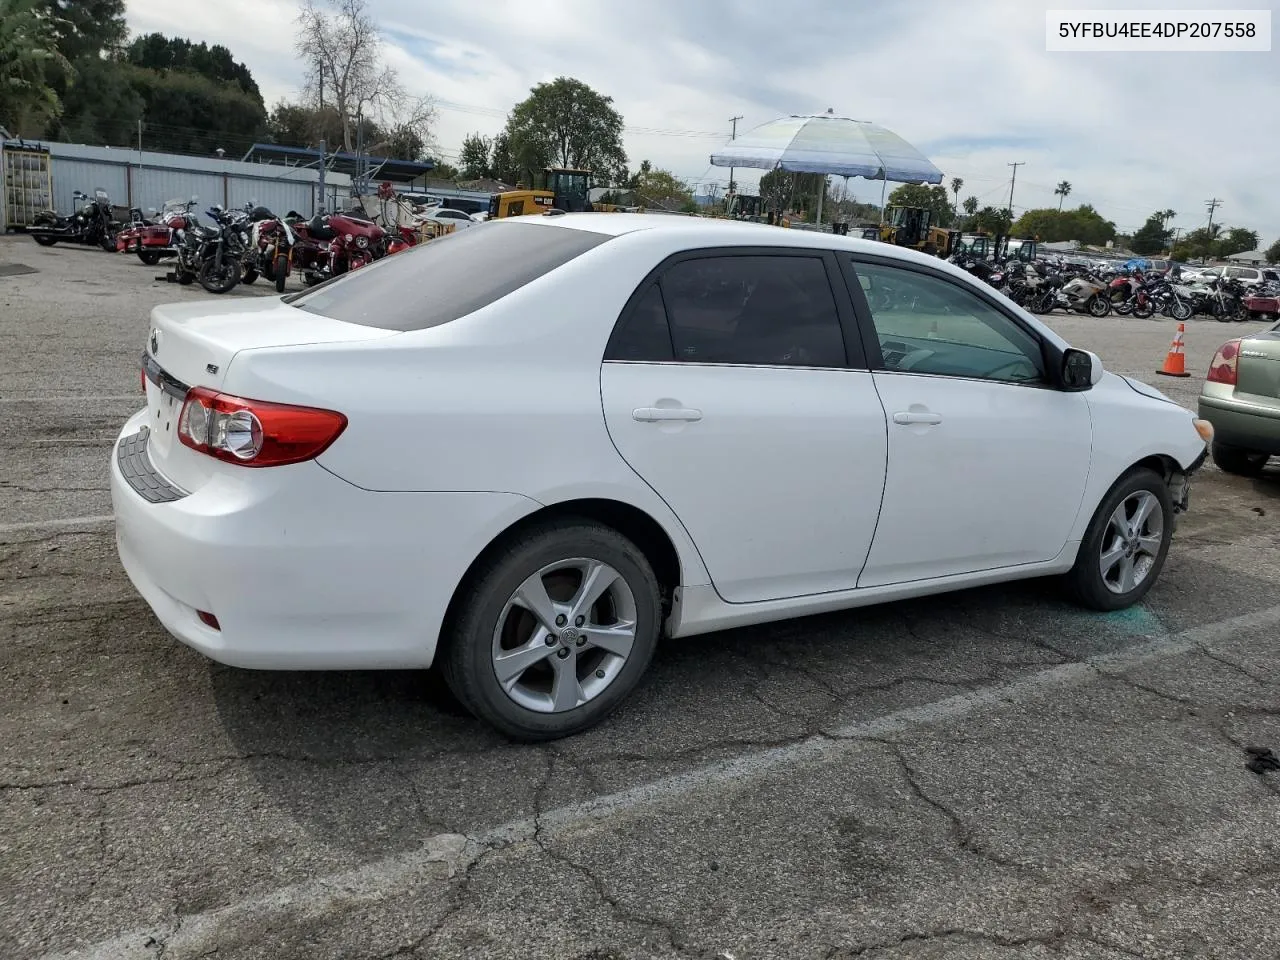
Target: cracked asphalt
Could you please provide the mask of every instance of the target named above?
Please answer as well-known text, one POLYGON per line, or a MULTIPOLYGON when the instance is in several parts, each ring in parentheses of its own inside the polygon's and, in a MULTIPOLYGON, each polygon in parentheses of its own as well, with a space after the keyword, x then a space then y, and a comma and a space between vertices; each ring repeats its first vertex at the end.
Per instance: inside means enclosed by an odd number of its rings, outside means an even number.
MULTIPOLYGON (((1280 747, 1280 464, 1252 482, 1204 468, 1160 581, 1143 607, 1107 616, 1066 605, 1052 583, 1030 582, 664 643, 639 694, 600 729, 544 747, 512 746, 460 712, 433 676, 413 673, 254 673, 216 666, 167 637, 122 574, 111 538, 105 464, 118 426, 137 406, 137 361, 152 304, 208 295, 162 282, 135 258, 0 239, 0 261, 34 266, 39 273, 0 277, 0 958, 271 958, 732 958, 1045 958, 1257 958, 1280 956, 1280 774, 1247 771, 1245 747, 1280 747)), ((1056 316, 1050 322, 1071 340, 1192 405, 1200 381, 1156 378, 1173 323, 1056 316)), ((1188 323, 1188 368, 1199 375, 1220 341, 1256 326, 1188 323)))

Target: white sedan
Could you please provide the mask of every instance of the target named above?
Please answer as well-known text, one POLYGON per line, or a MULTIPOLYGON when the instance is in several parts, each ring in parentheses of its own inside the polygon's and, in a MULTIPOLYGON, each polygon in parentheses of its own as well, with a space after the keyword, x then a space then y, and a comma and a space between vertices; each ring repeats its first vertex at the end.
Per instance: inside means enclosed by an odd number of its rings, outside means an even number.
POLYGON ((473 226, 479 222, 474 215, 456 209, 441 207, 431 207, 423 210, 418 216, 434 220, 453 225, 459 230, 473 226))
POLYGON ((1059 575, 1080 603, 1107 611, 1139 602, 1158 576, 1213 428, 1147 385, 1116 375, 966 273, 935 258, 865 240, 700 218, 584 213, 500 219, 434 241, 284 299, 204 301, 156 307, 142 360, 146 407, 124 424, 110 468, 119 555, 136 588, 176 638, 223 664, 265 669, 440 668, 461 702, 515 739, 552 739, 595 725, 637 687, 661 633, 676 637, 1034 576, 1059 575))

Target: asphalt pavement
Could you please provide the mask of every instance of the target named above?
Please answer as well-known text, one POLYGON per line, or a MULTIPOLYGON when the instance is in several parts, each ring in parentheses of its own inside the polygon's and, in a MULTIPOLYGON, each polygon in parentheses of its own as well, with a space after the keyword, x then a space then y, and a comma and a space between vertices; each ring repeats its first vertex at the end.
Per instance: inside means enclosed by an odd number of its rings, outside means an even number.
MULTIPOLYGON (((42 249, 23 236, 0 237, 0 957, 13 960, 495 958, 779 958, 1256 958, 1280 956, 1280 772, 1249 771, 1247 747, 1280 748, 1280 468, 1255 481, 1202 470, 1161 579, 1142 607, 1104 616, 1072 608, 1050 582, 1028 582, 664 643, 639 693, 602 727, 541 748, 509 744, 461 712, 430 673, 261 673, 219 667, 170 639, 131 588, 115 556, 105 467, 118 426, 140 405, 137 369, 151 305, 209 295, 154 279, 165 271, 98 250, 42 249)), ((1049 322, 1069 339, 1192 405, 1213 349, 1252 324, 1187 323, 1188 380, 1156 377, 1174 322, 1055 316, 1049 322)), ((269 295, 262 283, 231 296, 269 295)))

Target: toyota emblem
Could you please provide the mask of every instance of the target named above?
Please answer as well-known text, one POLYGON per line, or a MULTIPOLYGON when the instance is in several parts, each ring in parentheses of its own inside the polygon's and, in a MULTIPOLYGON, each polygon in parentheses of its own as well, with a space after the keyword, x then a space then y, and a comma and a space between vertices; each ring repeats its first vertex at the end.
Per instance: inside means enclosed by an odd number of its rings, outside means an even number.
POLYGON ((156 329, 152 329, 150 333, 150 348, 153 356, 158 354, 159 340, 159 331, 156 329))

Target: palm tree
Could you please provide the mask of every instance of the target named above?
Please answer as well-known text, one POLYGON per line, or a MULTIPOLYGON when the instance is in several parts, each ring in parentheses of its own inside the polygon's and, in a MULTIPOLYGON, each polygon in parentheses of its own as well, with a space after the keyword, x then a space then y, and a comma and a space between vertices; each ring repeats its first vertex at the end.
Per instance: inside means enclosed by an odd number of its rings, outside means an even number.
POLYGON ((1167 209, 1156 215, 1161 220, 1162 224, 1167 224, 1168 221, 1177 217, 1177 212, 1171 209, 1167 209))
POLYGON ((979 202, 977 196, 970 196, 964 201, 963 206, 967 214, 971 216, 977 212, 979 202))
POLYGON ((1069 182, 1064 180, 1060 182, 1054 190, 1054 194, 1060 196, 1059 205, 1059 212, 1061 211, 1063 203, 1067 195, 1071 192, 1072 186, 1069 182))
POLYGON ((45 13, 45 0, 0 0, 0 122, 6 122, 15 134, 40 135, 46 122, 61 113, 61 101, 47 82, 46 69, 51 66, 58 66, 70 71, 69 65, 57 48, 53 23, 45 13))
POLYGON ((953 177, 950 182, 951 189, 955 196, 955 202, 953 210, 958 217, 959 204, 959 193, 964 184, 963 178, 953 177))

